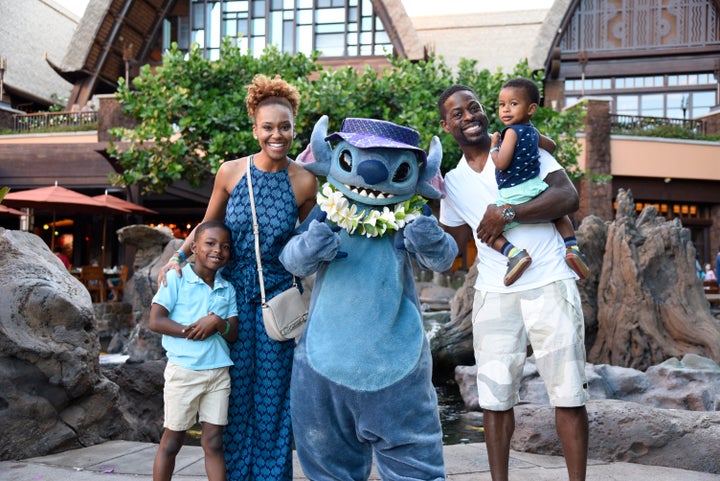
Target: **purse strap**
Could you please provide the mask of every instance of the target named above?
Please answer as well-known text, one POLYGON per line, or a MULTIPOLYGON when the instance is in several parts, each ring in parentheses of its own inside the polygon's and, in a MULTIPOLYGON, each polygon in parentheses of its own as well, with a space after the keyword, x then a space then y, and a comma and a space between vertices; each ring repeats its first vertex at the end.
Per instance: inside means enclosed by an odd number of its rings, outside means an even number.
MULTIPOLYGON (((259 224, 257 220, 251 174, 251 164, 253 163, 254 155, 252 155, 247 158, 247 168, 246 173, 248 188, 252 217, 252 226, 253 230, 256 259, 261 297, 261 303, 266 304, 264 282, 261 259, 259 236, 259 224)), ((293 287, 297 286, 295 276, 293 276, 293 287)))
POLYGON ((259 226, 257 219, 251 175, 251 164, 253 163, 254 155, 252 155, 247 158, 247 167, 246 174, 252 217, 252 226, 254 237, 254 241, 256 260, 261 296, 261 303, 265 305, 265 295, 264 282, 261 259, 259 239, 259 226))

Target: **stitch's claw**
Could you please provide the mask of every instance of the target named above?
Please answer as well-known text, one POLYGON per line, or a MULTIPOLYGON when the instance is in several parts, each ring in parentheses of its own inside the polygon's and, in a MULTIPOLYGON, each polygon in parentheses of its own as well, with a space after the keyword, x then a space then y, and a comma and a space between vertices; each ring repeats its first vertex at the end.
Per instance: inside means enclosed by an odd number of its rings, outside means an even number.
MULTIPOLYGON (((327 215, 327 213, 323 211, 320 211, 320 214, 316 215, 315 220, 316 220, 321 223, 326 223, 327 215)), ((328 224, 328 225, 333 232, 338 232, 342 229, 341 228, 340 226, 328 224)))

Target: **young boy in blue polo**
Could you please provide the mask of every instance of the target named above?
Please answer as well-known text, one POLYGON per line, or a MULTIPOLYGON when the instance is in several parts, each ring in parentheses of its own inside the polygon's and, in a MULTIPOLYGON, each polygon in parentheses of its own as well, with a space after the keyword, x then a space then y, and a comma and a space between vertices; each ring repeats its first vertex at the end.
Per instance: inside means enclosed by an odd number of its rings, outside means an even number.
MULTIPOLYGON (((230 230, 223 222, 207 221, 196 227, 192 250, 196 261, 183 267, 181 277, 172 269, 167 274, 167 286, 161 285, 153 299, 149 319, 149 329, 162 334, 162 344, 167 352, 168 363, 165 370, 164 403, 164 431, 153 466, 153 481, 170 481, 174 470, 176 457, 183 444, 185 432, 199 420, 202 426, 201 443, 204 450, 207 481, 226 481, 226 468, 223 449, 223 428, 227 423, 230 382, 229 368, 232 364, 228 343, 237 340, 238 313, 235 288, 218 273, 227 264, 232 252, 232 239, 230 230)), ((178 257, 179 262, 185 259, 178 257)))

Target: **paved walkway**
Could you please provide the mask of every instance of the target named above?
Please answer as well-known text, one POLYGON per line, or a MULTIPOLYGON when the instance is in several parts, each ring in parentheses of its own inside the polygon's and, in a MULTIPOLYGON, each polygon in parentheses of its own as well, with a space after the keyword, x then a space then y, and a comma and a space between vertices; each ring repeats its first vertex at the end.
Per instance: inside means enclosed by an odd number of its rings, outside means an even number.
MULTIPOLYGON (((144 481, 152 479, 152 466, 157 444, 123 441, 112 441, 99 445, 26 460, 0 462, 0 481, 144 481)), ((587 481, 720 481, 720 475, 678 469, 617 462, 613 463, 590 461, 588 468, 587 481)), ((485 443, 445 446, 446 475, 449 481, 491 481, 487 460, 485 443)), ((561 481, 567 479, 563 458, 515 452, 511 452, 510 475, 511 481, 561 481)), ((206 480, 201 447, 185 446, 180 452, 176 465, 175 481, 199 481, 206 480)), ((294 479, 306 480, 295 457, 294 479)), ((374 471, 370 479, 380 479, 374 471)))

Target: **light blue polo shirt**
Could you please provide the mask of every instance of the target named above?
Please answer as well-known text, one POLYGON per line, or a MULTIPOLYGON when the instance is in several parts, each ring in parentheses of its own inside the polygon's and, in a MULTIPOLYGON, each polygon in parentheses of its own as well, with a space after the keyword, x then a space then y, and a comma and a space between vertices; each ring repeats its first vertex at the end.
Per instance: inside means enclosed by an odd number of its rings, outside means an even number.
MULTIPOLYGON (((212 312, 225 319, 238 315, 235 288, 217 272, 213 289, 196 275, 188 263, 182 270, 182 278, 172 269, 166 274, 167 286, 160 285, 159 289, 151 301, 168 309, 170 319, 182 325, 189 325, 212 312)), ((200 341, 191 341, 184 338, 162 335, 162 345, 166 350, 169 361, 186 369, 197 370, 213 369, 232 365, 227 341, 219 333, 200 341)))

